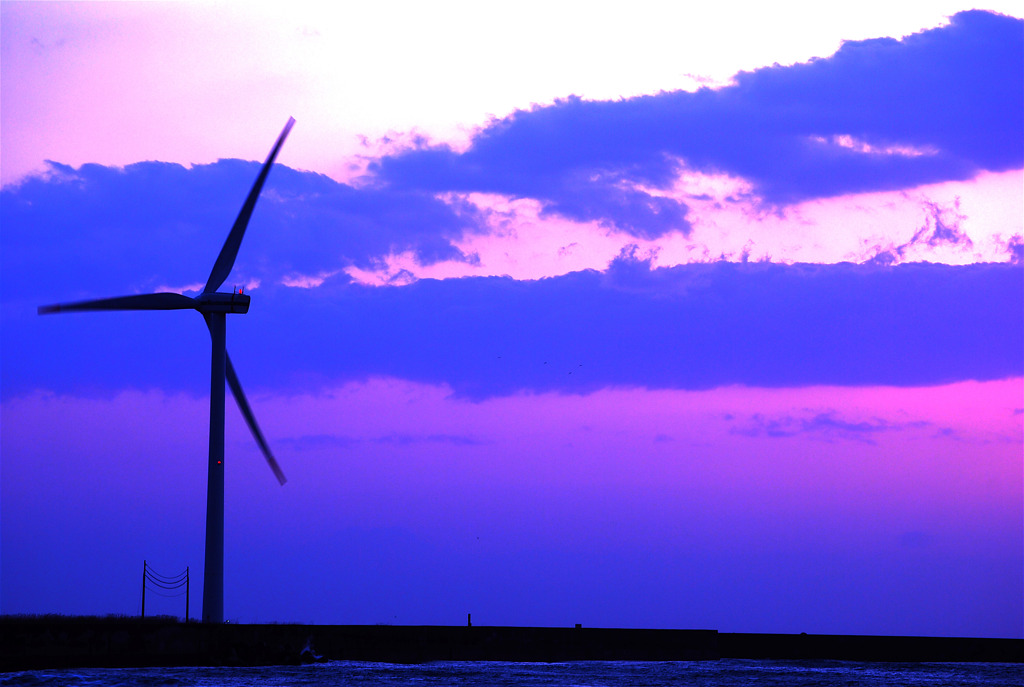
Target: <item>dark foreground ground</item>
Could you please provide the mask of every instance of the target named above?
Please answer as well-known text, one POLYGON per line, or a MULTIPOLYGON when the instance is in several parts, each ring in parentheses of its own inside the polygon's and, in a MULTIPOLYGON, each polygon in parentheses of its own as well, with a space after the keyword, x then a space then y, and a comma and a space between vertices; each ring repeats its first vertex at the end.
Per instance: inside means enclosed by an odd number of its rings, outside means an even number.
POLYGON ((41 617, 0 616, 0 671, 74 667, 257 665, 291 664, 321 660, 350 660, 414 663, 438 660, 487 660, 553 662, 581 660, 711 660, 721 658, 782 659, 827 659, 868 661, 1024 662, 1024 639, 1001 639, 720 633, 713 630, 664 630, 583 628, 460 627, 444 626, 213 625, 178 622, 172 619, 41 617))

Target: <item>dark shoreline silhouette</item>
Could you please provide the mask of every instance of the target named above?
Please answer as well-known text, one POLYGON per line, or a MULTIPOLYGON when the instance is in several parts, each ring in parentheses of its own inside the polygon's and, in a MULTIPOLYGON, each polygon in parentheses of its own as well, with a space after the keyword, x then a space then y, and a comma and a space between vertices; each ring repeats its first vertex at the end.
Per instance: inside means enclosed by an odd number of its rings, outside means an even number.
POLYGON ((645 661, 712 660, 723 658, 776 659, 820 659, 898 662, 991 662, 1024 663, 1024 639, 782 634, 721 633, 714 630, 684 630, 536 627, 248 624, 183 623, 173 618, 89 618, 58 616, 0 616, 0 671, 95 667, 286 665, 331 660, 345 660, 414 663, 433 661, 495 661, 554 662, 585 660, 636 660, 645 661))

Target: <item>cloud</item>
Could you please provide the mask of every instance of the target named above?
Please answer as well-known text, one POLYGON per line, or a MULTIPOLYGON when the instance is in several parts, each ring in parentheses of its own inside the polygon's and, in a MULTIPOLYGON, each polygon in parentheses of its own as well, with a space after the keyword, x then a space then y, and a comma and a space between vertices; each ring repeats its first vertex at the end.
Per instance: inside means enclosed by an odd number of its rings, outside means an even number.
MULTIPOLYGON (((734 179, 746 204, 753 194, 775 204, 861 191, 901 189, 929 182, 968 178, 982 170, 1004 170, 1024 165, 1024 69, 1024 21, 974 10, 956 15, 950 25, 903 38, 848 42, 833 56, 791 66, 774 66, 738 74, 732 86, 695 92, 675 91, 617 101, 566 100, 517 112, 480 129, 463 152, 414 138, 369 164, 372 173, 357 186, 277 165, 272 173, 236 267, 241 279, 312 285, 350 265, 371 271, 385 256, 409 253, 422 265, 452 260, 472 263, 478 258, 459 249, 467 235, 491 233, 501 221, 493 211, 467 200, 477 191, 538 200, 541 217, 557 215, 584 222, 600 222, 646 240, 690 230, 697 203, 672 196, 680 173, 687 170, 734 179)), ((0 190, 4 232, 4 282, 40 280, 53 287, 53 298, 152 290, 165 284, 192 284, 202 281, 258 170, 257 162, 221 160, 204 166, 145 161, 121 167, 49 163, 48 173, 0 190)), ((919 243, 963 245, 964 233, 943 208, 919 243)), ((909 245, 876 247, 876 261, 896 260, 909 245)), ((1010 259, 1020 259, 1019 240, 1011 236, 1005 248, 1010 259)))
POLYGON ((280 437, 275 439, 275 444, 292 452, 316 451, 321 450, 348 450, 359 443, 359 439, 347 436, 339 436, 331 434, 312 434, 298 437, 280 437))
POLYGON ((1024 263, 1024 236, 1018 234, 1011 237, 1006 244, 1006 252, 1010 257, 1010 261, 1014 264, 1020 264, 1024 263))
MULTIPOLYGON (((995 379, 1022 375, 1022 270, 1019 234, 1005 243, 1013 263, 953 267, 925 264, 812 265, 708 264, 651 269, 651 263, 628 249, 603 272, 585 271, 530 282, 497 277, 418 281, 399 273, 392 287, 372 288, 352 283, 344 267, 372 269, 383 256, 409 250, 422 263, 475 259, 455 246, 468 233, 489 231, 489 213, 466 200, 466 192, 483 191, 540 199, 544 212, 614 225, 643 238, 688 231, 688 207, 665 194, 684 167, 738 177, 771 203, 860 191, 893 189, 1022 165, 1022 21, 979 11, 957 14, 949 25, 903 38, 848 42, 832 57, 740 74, 731 86, 605 102, 572 98, 496 120, 478 132, 464 152, 422 143, 379 159, 365 185, 355 186, 277 165, 270 178, 235 268, 241 284, 257 284, 250 316, 232 321, 229 345, 245 383, 289 389, 381 376, 441 384, 472 398, 539 392, 585 393, 608 387, 700 389, 732 384, 772 387, 823 384, 936 384, 967 379, 995 379)), ((25 393, 36 389, 104 391, 148 385, 205 393, 204 377, 180 372, 205 367, 206 331, 194 315, 135 313, 35 317, 38 304, 151 291, 166 284, 202 284, 259 166, 254 162, 222 160, 205 166, 146 162, 120 167, 50 163, 49 173, 0 190, 3 224, 0 279, 4 322, 4 393, 25 393)), ((969 245, 956 208, 931 204, 922 228, 904 245, 878 249, 874 263, 897 262, 911 245, 969 245)))
POLYGON ((446 145, 420 145, 384 156, 368 168, 393 189, 498 193, 542 200, 546 211, 577 220, 600 220, 640 238, 653 238, 671 231, 689 233, 688 206, 665 194, 683 169, 743 178, 769 204, 782 205, 843 194, 904 189, 937 182, 969 179, 980 172, 1016 169, 1024 165, 1024 21, 978 10, 955 14, 948 25, 902 38, 848 41, 832 56, 789 66, 776 65, 738 74, 731 86, 694 92, 677 91, 613 101, 589 101, 572 97, 496 119, 475 134, 468 149, 459 152, 446 145))
POLYGON ((297 438, 284 437, 277 440, 280 445, 289 447, 293 450, 303 451, 327 449, 332 450, 338 449, 348 450, 365 443, 386 445, 409 446, 419 444, 438 444, 454 446, 478 446, 488 442, 469 436, 452 434, 427 434, 391 433, 389 434, 364 438, 326 434, 305 435, 297 438))
MULTIPOLYGON (((962 228, 962 223, 966 218, 960 211, 960 202, 958 197, 949 208, 935 202, 927 201, 923 203, 926 214, 925 220, 909 240, 899 245, 879 246, 874 247, 875 254, 867 261, 877 264, 895 264, 904 260, 911 249, 915 246, 923 244, 933 248, 943 244, 959 246, 963 251, 973 248, 973 242, 962 228)), ((1009 247, 1006 252, 1012 252, 1009 247)))
MULTIPOLYGON (((398 287, 368 287, 335 277, 310 290, 266 285, 254 293, 250 313, 229 322, 229 349, 246 389, 299 390, 383 376, 447 386, 463 397, 476 398, 547 392, 586 394, 603 388, 703 389, 736 384, 761 387, 889 385, 910 386, 1017 377, 1024 374, 1024 267, 1003 262, 959 266, 912 262, 895 266, 840 264, 707 263, 652 269, 650 262, 626 253, 605 272, 585 271, 529 282, 497 277, 419 281, 398 287)), ((88 313, 38 317, 32 314, 4 319, 4 393, 25 393, 36 389, 87 392, 128 387, 182 389, 205 395, 208 377, 197 372, 208 367, 208 336, 199 317, 180 313, 88 313)))
POLYGON ((877 443, 874 438, 876 434, 932 427, 932 423, 924 421, 902 422, 892 422, 879 418, 873 418, 855 421, 842 418, 835 410, 820 412, 809 412, 802 415, 792 414, 784 414, 769 416, 756 413, 730 429, 730 433, 750 437, 787 438, 803 435, 811 436, 827 441, 833 441, 838 439, 858 441, 870 444, 877 443))
MULTIPOLYGON (((49 161, 49 174, 30 178, 0 191, 0 208, 4 223, 4 258, 4 280, 40 280, 74 290, 79 286, 67 283, 69 275, 98 289, 120 294, 128 283, 145 292, 164 284, 188 284, 205 279, 259 169, 259 163, 224 159, 215 163, 188 168, 174 163, 142 162, 121 168, 90 164, 75 168, 49 161)), ((266 281, 319 279, 345 265, 371 266, 374 260, 393 251, 412 251, 423 265, 442 260, 469 260, 450 241, 479 226, 473 206, 455 201, 445 202, 425 194, 385 189, 357 189, 322 175, 277 165, 270 175, 239 256, 237 274, 266 281)))
POLYGON ((468 436, 448 434, 430 434, 426 435, 403 433, 399 434, 391 434, 371 439, 375 443, 407 446, 417 444, 445 444, 455 446, 477 446, 487 442, 468 436))

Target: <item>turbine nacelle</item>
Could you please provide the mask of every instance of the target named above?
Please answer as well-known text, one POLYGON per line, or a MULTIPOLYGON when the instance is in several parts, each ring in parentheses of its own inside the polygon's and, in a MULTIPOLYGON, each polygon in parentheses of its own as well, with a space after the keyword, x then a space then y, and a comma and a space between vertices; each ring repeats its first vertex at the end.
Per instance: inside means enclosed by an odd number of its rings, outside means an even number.
POLYGON ((233 293, 214 292, 210 293, 204 293, 195 298, 195 309, 204 314, 213 313, 231 313, 244 314, 248 312, 250 303, 250 296, 241 293, 231 292, 233 293))

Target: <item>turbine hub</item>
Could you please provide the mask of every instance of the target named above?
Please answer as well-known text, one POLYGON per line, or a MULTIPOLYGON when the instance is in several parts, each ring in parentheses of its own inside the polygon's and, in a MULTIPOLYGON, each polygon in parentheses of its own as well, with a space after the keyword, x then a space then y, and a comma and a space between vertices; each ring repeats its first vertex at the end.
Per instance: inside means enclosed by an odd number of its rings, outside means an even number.
POLYGON ((248 312, 250 301, 250 296, 239 293, 231 293, 214 292, 210 293, 204 293, 195 298, 197 310, 202 313, 234 313, 243 314, 248 312))

